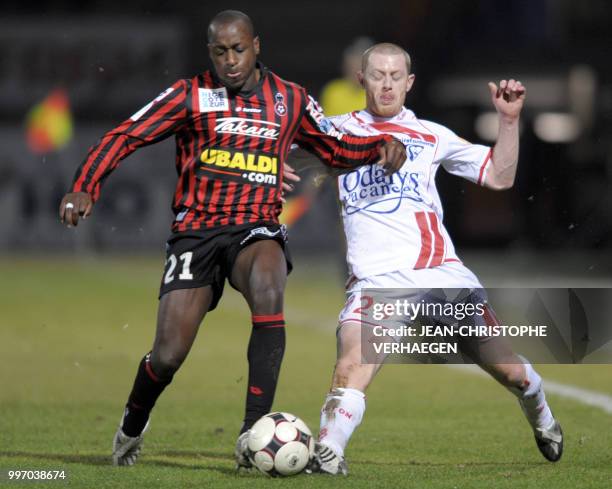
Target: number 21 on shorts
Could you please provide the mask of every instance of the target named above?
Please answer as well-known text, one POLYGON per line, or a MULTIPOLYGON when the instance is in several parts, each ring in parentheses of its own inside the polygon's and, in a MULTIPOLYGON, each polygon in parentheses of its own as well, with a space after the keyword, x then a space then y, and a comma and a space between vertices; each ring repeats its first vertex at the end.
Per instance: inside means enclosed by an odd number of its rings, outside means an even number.
POLYGON ((181 273, 177 276, 179 280, 192 280, 193 276, 190 270, 190 266, 193 256, 193 252, 189 251, 181 254, 178 258, 173 254, 170 255, 166 261, 167 269, 164 278, 164 283, 168 284, 173 281, 175 277, 174 275, 179 259, 182 263, 181 273))

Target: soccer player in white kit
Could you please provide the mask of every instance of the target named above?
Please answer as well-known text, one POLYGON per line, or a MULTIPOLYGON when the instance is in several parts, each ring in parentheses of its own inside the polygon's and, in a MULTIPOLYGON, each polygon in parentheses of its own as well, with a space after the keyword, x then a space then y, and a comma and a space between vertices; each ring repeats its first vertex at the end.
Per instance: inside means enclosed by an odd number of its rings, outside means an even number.
MULTIPOLYGON (((365 391, 383 362, 361 364, 361 341, 362 315, 371 304, 359 292, 365 288, 396 288, 429 289, 433 288, 482 289, 482 285, 471 271, 463 265, 455 253, 452 241, 442 222, 442 207, 435 183, 435 175, 441 165, 449 172, 491 189, 502 190, 513 186, 517 167, 519 140, 519 118, 526 92, 520 81, 502 80, 498 86, 489 82, 491 99, 499 117, 499 135, 493 148, 467 142, 442 125, 418 119, 413 112, 404 107, 404 101, 414 82, 414 74, 410 73, 410 58, 407 52, 394 44, 382 43, 365 51, 359 77, 366 91, 366 109, 327 119, 329 132, 339 131, 356 135, 391 134, 405 143, 408 157, 403 167, 390 177, 374 166, 364 166, 336 177, 347 244, 347 258, 350 276, 347 286, 347 301, 340 315, 337 333, 338 353, 331 388, 322 407, 319 440, 311 471, 347 475, 344 450, 355 428, 361 423, 365 410, 365 391)), ((512 352, 508 363, 480 366, 516 396, 534 433, 537 445, 544 457, 554 462, 560 459, 563 451, 563 434, 546 401, 541 378, 528 361, 512 352)))

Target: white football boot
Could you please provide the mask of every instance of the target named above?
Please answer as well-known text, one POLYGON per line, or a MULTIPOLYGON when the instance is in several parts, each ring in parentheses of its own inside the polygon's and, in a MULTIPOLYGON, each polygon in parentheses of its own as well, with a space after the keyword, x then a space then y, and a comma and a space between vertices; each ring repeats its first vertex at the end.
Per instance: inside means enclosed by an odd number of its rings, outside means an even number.
POLYGON ((144 434, 147 430, 149 426, 149 420, 146 424, 140 435, 135 437, 131 437, 125 434, 122 429, 122 425, 120 425, 115 435, 113 442, 113 446, 112 461, 114 466, 129 466, 134 465, 139 455, 143 445, 144 434))
POLYGON ((322 473, 327 474, 348 476, 348 467, 345 459, 337 454, 332 448, 318 442, 315 442, 315 446, 314 455, 309 465, 306 470, 307 473, 322 473))
POLYGON ((236 470, 245 469, 251 469, 253 466, 248 456, 248 440, 249 430, 239 435, 237 440, 235 449, 234 454, 236 461, 236 470))

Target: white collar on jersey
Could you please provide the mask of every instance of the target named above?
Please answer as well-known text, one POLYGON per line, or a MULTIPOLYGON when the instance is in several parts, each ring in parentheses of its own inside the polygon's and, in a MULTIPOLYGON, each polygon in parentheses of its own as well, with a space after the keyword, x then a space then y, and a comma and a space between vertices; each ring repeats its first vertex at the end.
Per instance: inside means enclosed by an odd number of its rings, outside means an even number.
POLYGON ((367 124, 379 122, 402 121, 408 120, 412 120, 416 119, 415 114, 410 110, 404 107, 403 106, 398 114, 392 117, 379 117, 372 114, 365 109, 359 111, 353 112, 353 116, 359 121, 367 124))

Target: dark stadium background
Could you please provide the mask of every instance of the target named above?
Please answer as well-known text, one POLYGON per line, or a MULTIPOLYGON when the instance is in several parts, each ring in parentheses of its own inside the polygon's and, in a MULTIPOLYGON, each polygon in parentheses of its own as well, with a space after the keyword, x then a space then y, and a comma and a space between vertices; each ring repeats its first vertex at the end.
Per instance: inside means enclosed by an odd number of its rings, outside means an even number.
MULTIPOLYGON (((252 16, 262 43, 261 60, 283 77, 300 83, 317 96, 325 82, 338 75, 342 50, 359 35, 401 44, 412 54, 417 81, 407 103, 422 118, 442 122, 470 141, 486 142, 486 112, 491 112, 485 81, 517 76, 528 88, 528 101, 524 113, 518 180, 513 190, 501 193, 486 191, 439 171, 438 181, 445 208, 445 221, 462 256, 479 271, 502 274, 522 271, 529 276, 543 269, 549 274, 607 281, 611 273, 612 221, 611 178, 612 170, 612 67, 610 63, 612 8, 606 0, 582 2, 537 0, 509 2, 478 0, 454 2, 429 0, 370 2, 331 1, 289 2, 207 2, 185 1, 110 2, 44 1, 34 2, 2 2, 0 24, 0 138, 2 150, 0 174, 1 251, 6 254, 85 255, 144 253, 162 257, 171 218, 170 201, 174 184, 174 148, 172 139, 133 154, 108 181, 92 218, 77 229, 64 229, 57 221, 57 206, 87 148, 106 130, 127 117, 179 77, 189 77, 208 66, 204 27, 215 13, 228 7, 242 10, 252 16), (74 135, 67 147, 44 154, 33 154, 26 145, 26 113, 56 87, 63 87, 70 98, 74 135)), ((291 229, 291 247, 306 260, 328 255, 341 263, 343 245, 332 185, 327 183, 312 210, 291 229)))

